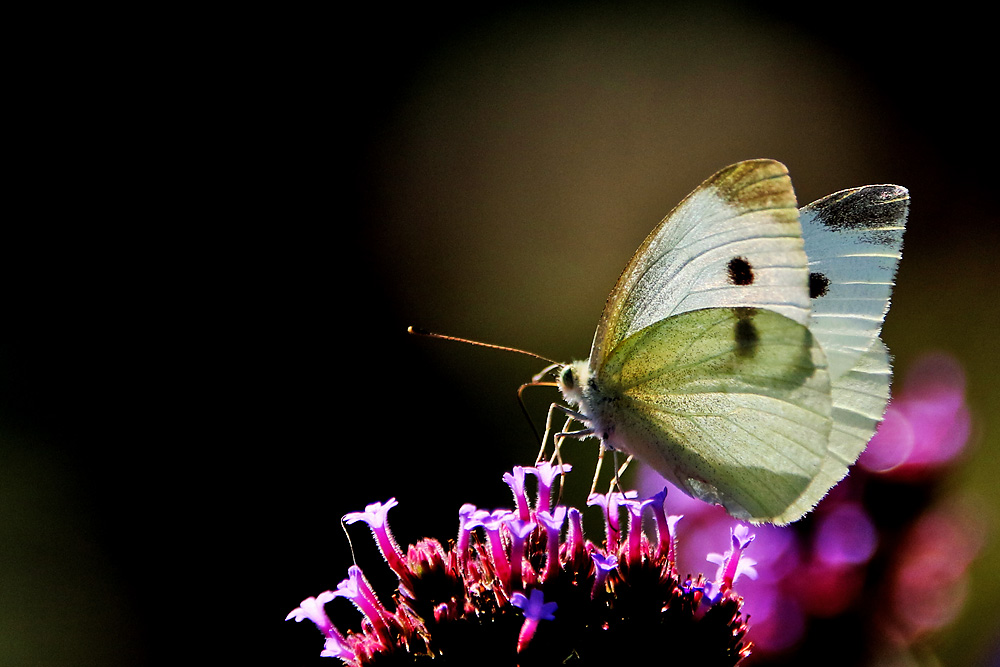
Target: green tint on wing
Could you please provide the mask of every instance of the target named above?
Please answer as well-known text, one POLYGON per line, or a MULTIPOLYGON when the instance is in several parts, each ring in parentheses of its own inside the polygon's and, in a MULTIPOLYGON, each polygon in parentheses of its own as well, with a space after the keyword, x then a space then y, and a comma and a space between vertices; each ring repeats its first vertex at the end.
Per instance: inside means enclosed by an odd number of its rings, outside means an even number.
POLYGON ((783 521, 793 521, 808 512, 847 474, 849 466, 853 465, 870 440, 882 418, 889 396, 891 370, 888 352, 884 343, 877 338, 872 347, 859 361, 856 367, 833 382, 831 391, 833 403, 832 411, 833 423, 827 457, 823 461, 820 472, 802 495, 783 517, 783 521))
POLYGON ((823 351, 805 326, 774 312, 753 308, 713 308, 679 314, 649 326, 622 341, 609 355, 598 372, 591 402, 596 423, 610 426, 606 443, 633 454, 693 496, 722 505, 736 517, 759 522, 781 520, 819 472, 826 455, 831 423, 830 387, 823 351))

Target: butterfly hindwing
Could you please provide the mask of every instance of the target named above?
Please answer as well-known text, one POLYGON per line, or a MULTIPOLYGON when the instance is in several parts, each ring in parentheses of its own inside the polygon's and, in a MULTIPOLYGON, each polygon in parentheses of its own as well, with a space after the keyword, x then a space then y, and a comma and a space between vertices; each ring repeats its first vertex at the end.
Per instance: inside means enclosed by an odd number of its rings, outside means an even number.
POLYGON ((775 521, 804 493, 825 459, 830 429, 830 387, 823 354, 807 327, 775 312, 754 308, 713 308, 682 313, 650 325, 622 342, 605 362, 595 380, 601 391, 587 400, 596 425, 609 425, 608 431, 599 434, 607 445, 636 455, 688 493, 706 501, 723 504, 732 515, 752 521, 775 521))
POLYGON ((878 337, 887 309, 899 259, 908 205, 908 194, 905 188, 893 185, 871 185, 834 193, 802 208, 800 218, 809 263, 812 318, 809 327, 826 351, 831 377, 834 381, 853 367, 878 337))
POLYGON ((800 209, 800 216, 809 261, 813 316, 809 328, 824 347, 830 369, 833 425, 827 455, 820 472, 793 507, 794 512, 808 512, 836 484, 843 478, 865 448, 881 420, 889 398, 891 367, 888 351, 879 336, 889 300, 899 259, 908 206, 908 194, 905 188, 893 185, 872 185, 834 193, 800 209))
POLYGON ((786 513, 787 517, 798 517, 808 512, 839 482, 847 475, 849 467, 854 464, 868 443, 882 419, 889 397, 891 369, 888 351, 881 339, 876 339, 872 346, 851 371, 842 375, 831 387, 833 427, 831 431, 826 456, 817 475, 800 497, 786 513))

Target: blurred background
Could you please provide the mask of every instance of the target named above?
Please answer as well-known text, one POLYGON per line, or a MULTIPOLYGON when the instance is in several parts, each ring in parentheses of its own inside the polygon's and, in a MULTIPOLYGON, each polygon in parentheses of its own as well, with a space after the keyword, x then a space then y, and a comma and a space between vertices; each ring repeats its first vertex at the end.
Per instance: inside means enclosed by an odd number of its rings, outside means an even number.
MULTIPOLYGON (((893 182, 910 188, 912 203, 897 284, 884 332, 899 378, 934 353, 960 385, 969 427, 959 452, 919 480, 915 496, 890 485, 880 492, 895 506, 962 508, 953 521, 974 546, 971 557, 942 550, 956 611, 919 637, 921 661, 984 666, 996 659, 1000 624, 993 612, 1000 579, 997 357, 990 334, 1000 320, 995 286, 997 241, 994 108, 987 98, 995 78, 984 22, 962 11, 898 10, 875 3, 594 3, 491 3, 470 9, 353 7, 352 14, 68 15, 34 17, 24 23, 25 47, 19 61, 9 222, 0 234, 3 323, 0 341, 0 665, 162 665, 193 656, 274 664, 322 664, 316 629, 282 620, 302 599, 337 586, 353 557, 338 517, 375 501, 400 500, 390 519, 399 543, 454 535, 461 503, 497 508, 511 503, 502 473, 533 461, 537 445, 514 392, 544 365, 531 358, 410 336, 407 325, 522 348, 562 361, 586 357, 605 297, 645 234, 684 196, 719 168, 743 159, 769 156, 787 164, 801 204, 846 187, 893 182)), ((590 442, 568 444, 563 454, 579 471, 567 500, 582 506, 597 450, 590 442)), ((362 527, 351 529, 356 560, 387 596, 392 584, 362 527)), ((539 388, 528 395, 527 410, 539 424, 555 392, 539 388)), ((336 623, 357 627, 357 614, 330 604, 336 623)))

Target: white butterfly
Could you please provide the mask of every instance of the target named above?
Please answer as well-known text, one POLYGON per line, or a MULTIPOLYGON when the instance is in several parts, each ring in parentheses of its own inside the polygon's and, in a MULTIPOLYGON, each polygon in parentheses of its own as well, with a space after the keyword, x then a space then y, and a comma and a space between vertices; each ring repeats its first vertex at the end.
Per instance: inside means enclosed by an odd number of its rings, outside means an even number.
POLYGON ((731 515, 744 520, 782 524, 802 518, 845 475, 872 436, 888 401, 891 372, 888 353, 879 337, 899 258, 908 203, 908 191, 896 185, 875 185, 841 191, 799 209, 785 166, 772 160, 750 160, 722 169, 685 198, 650 234, 632 257, 609 297, 595 335, 589 359, 561 366, 557 385, 573 409, 561 408, 587 428, 568 435, 599 438, 605 447, 634 455, 691 496, 724 506, 731 515))

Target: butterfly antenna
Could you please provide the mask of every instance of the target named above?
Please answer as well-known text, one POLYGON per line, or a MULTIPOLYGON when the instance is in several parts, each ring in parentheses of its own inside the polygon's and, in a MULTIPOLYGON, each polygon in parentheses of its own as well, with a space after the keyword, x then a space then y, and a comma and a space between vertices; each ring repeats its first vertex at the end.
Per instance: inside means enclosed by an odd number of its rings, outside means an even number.
POLYGON ((595 471, 590 491, 588 495, 588 499, 595 494, 600 473, 603 464, 605 453, 605 449, 603 442, 599 445, 598 452, 598 459, 595 467, 595 471))
POLYGON ((463 343, 498 350, 517 353, 533 357, 549 363, 543 371, 533 377, 531 382, 521 385, 517 392, 518 403, 537 441, 541 439, 539 432, 524 402, 523 391, 526 387, 539 386, 557 387, 557 383, 540 381, 542 377, 556 368, 560 368, 564 365, 538 354, 518 348, 487 343, 459 337, 430 332, 410 325, 407 330, 410 334, 463 343))
POLYGON ((550 368, 563 365, 541 355, 532 352, 517 348, 482 342, 464 338, 431 332, 411 326, 407 328, 408 333, 423 336, 444 340, 454 341, 487 348, 527 355, 552 364, 550 368))

